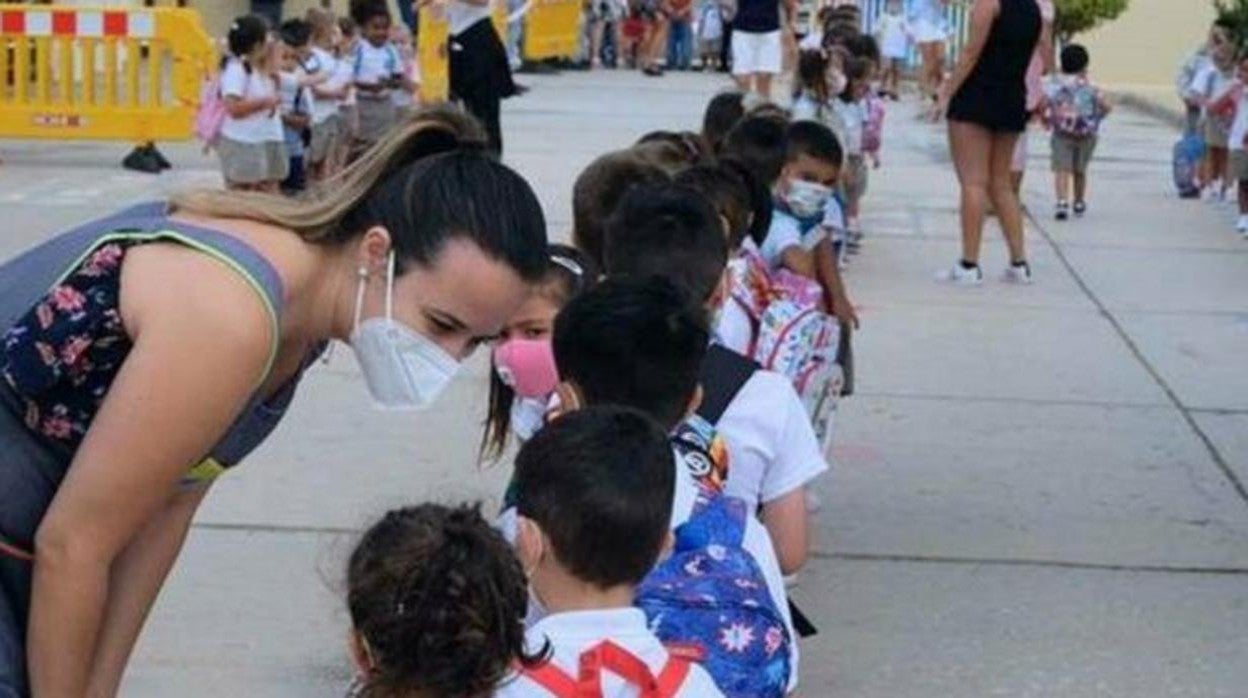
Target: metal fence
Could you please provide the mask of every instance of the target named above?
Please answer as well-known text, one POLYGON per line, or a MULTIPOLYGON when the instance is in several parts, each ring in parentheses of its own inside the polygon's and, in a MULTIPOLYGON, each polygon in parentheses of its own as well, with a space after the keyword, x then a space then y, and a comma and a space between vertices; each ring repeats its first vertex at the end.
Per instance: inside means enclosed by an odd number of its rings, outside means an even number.
MULTIPOLYGON (((969 8, 964 4, 955 1, 946 8, 946 20, 949 31, 949 39, 947 43, 948 60, 952 63, 957 60, 966 42, 969 28, 969 8)), ((860 0, 863 11, 864 33, 874 34, 879 18, 884 12, 888 0, 860 0)), ((912 67, 918 66, 919 58, 916 48, 912 44, 907 63, 912 67)), ((907 8, 910 2, 906 2, 907 8)))

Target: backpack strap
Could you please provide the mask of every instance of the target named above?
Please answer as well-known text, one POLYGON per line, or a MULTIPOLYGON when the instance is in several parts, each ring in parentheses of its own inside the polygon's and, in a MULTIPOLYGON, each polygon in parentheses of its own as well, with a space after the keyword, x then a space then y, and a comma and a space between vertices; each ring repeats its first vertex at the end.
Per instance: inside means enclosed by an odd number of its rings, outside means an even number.
POLYGON ((689 661, 672 655, 656 679, 656 698, 674 698, 682 687, 692 667, 689 661))
POLYGON ((700 377, 704 393, 702 402, 696 413, 714 427, 738 393, 760 367, 758 363, 717 344, 712 344, 708 351, 701 368, 700 377))
POLYGON ((538 666, 522 668, 520 673, 541 686, 557 698, 579 698, 579 691, 580 687, 575 679, 560 669, 550 660, 538 666))

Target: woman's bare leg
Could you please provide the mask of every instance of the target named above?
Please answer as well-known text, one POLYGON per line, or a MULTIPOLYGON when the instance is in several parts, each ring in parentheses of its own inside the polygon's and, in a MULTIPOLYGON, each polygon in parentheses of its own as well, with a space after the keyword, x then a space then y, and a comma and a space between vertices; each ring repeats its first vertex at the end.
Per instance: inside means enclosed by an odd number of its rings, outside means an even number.
POLYGON ((951 151, 961 190, 960 210, 962 238, 962 262, 978 265, 986 207, 988 202, 993 148, 993 140, 991 132, 975 124, 950 120, 948 127, 951 151))
POLYGON ((996 133, 991 135, 991 147, 989 192, 995 209, 998 215, 1009 250, 1011 263, 1017 264, 1026 261, 1023 222, 1018 198, 1014 190, 1011 179, 1011 173, 1014 150, 1020 134, 1016 133, 996 133))

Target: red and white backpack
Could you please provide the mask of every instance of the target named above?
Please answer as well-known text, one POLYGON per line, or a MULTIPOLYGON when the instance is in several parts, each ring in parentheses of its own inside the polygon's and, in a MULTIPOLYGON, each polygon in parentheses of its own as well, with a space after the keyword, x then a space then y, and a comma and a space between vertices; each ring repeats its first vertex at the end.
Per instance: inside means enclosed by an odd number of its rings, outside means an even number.
POLYGON ((829 444, 834 411, 844 386, 844 373, 838 362, 840 327, 836 319, 822 310, 822 290, 815 281, 782 269, 772 271, 758 254, 747 250, 730 268, 731 299, 743 308, 751 318, 754 332, 747 355, 766 369, 785 375, 797 390, 821 444, 826 448, 829 444))

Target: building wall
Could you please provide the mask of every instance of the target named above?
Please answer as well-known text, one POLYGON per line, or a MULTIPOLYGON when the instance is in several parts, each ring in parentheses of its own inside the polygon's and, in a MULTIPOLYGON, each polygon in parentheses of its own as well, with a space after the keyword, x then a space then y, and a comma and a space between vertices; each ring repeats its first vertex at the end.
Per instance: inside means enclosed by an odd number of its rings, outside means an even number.
POLYGON ((1076 39, 1088 47, 1092 55, 1092 69, 1095 79, 1107 85, 1122 87, 1171 86, 1180 63, 1202 42, 1214 17, 1212 0, 1131 0, 1128 11, 1116 20, 1076 39))

